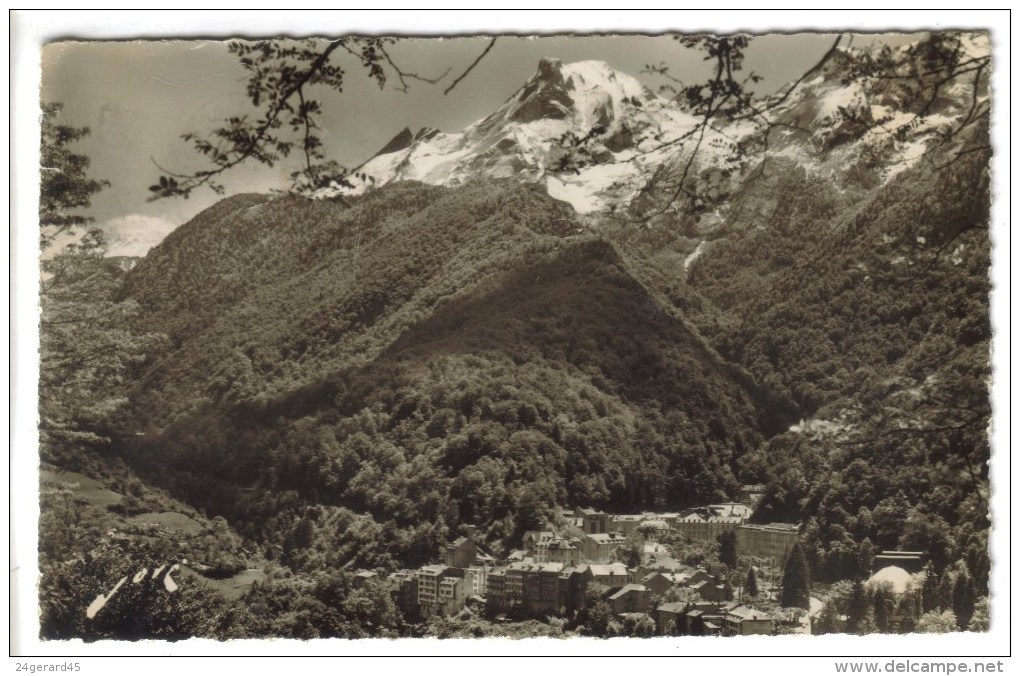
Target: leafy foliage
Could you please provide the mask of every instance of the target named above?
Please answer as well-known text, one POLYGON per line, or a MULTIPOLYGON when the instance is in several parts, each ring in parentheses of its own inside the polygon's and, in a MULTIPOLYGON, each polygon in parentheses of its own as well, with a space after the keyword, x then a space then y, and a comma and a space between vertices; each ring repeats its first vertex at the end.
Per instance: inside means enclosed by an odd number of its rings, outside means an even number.
POLYGON ((87 176, 90 160, 89 156, 72 151, 72 145, 91 134, 87 127, 75 127, 58 122, 63 106, 57 103, 47 103, 42 106, 40 158, 41 174, 39 215, 41 229, 40 236, 43 249, 49 246, 58 235, 73 232, 74 228, 86 225, 94 219, 78 211, 90 207, 92 196, 110 184, 106 181, 87 176))
MULTIPOLYGON (((103 260, 106 249, 102 231, 93 229, 79 235, 76 241, 42 259, 39 399, 41 447, 44 459, 52 460, 76 444, 101 442, 105 439, 102 429, 117 408, 124 404, 122 382, 144 360, 146 353, 160 344, 159 335, 132 332, 127 327, 137 305, 117 302, 114 296, 119 284, 118 269, 103 260)), ((43 105, 41 152, 42 173, 40 207, 42 249, 49 248, 59 234, 75 235, 75 228, 93 220, 78 211, 89 206, 91 197, 109 183, 88 177, 89 158, 72 150, 75 143, 88 136, 90 130, 57 123, 61 104, 43 105)))
MULTIPOLYGON (((343 36, 332 40, 308 39, 296 41, 264 40, 252 41, 236 40, 228 43, 228 50, 247 71, 246 93, 254 112, 230 116, 208 134, 189 132, 182 136, 206 162, 209 167, 190 174, 181 174, 165 170, 149 189, 153 199, 189 196, 193 190, 204 186, 221 195, 225 189, 219 177, 242 163, 254 162, 271 167, 293 155, 300 156, 299 168, 290 174, 292 190, 303 194, 334 185, 349 185, 347 169, 326 155, 321 122, 324 109, 319 97, 324 90, 342 93, 348 72, 334 60, 334 54, 345 55, 381 88, 394 79, 399 90, 406 91, 411 80, 434 84, 447 75, 449 70, 434 79, 403 68, 386 51, 398 40, 391 37, 343 36)), ((477 60, 446 89, 446 94, 477 65, 477 60)), ((491 42, 478 60, 491 50, 491 42)))
POLYGON ((42 611, 41 634, 44 639, 61 639, 80 638, 91 641, 105 639, 134 640, 145 639, 180 640, 196 636, 215 635, 225 604, 218 598, 176 573, 170 578, 178 588, 172 591, 163 581, 176 561, 173 547, 162 544, 141 546, 107 539, 82 557, 51 565, 44 569, 40 593, 42 611), (91 618, 85 611, 85 606, 102 595, 108 600, 91 618))
POLYGON ((118 409, 126 403, 124 392, 126 380, 165 339, 160 334, 133 332, 129 327, 138 305, 131 301, 118 302, 115 297, 119 282, 117 269, 103 261, 105 245, 101 230, 91 230, 76 243, 68 245, 62 252, 42 262, 43 279, 41 293, 39 412, 43 458, 55 460, 69 444, 94 444, 108 439, 105 428, 118 409))
POLYGON ((757 597, 759 593, 757 578, 754 566, 748 568, 748 570, 744 585, 744 592, 751 598, 757 597))
POLYGON ((945 610, 941 612, 934 612, 926 613, 919 618, 915 627, 915 631, 919 633, 949 633, 957 630, 957 620, 952 610, 945 610))

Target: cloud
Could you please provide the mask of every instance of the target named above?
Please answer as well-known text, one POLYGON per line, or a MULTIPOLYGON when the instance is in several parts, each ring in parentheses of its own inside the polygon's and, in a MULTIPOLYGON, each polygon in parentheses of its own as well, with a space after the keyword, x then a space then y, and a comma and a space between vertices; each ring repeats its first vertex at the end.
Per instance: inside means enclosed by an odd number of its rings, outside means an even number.
POLYGON ((111 219, 101 225, 108 242, 108 256, 143 256, 176 228, 178 224, 161 217, 139 214, 130 214, 111 219))

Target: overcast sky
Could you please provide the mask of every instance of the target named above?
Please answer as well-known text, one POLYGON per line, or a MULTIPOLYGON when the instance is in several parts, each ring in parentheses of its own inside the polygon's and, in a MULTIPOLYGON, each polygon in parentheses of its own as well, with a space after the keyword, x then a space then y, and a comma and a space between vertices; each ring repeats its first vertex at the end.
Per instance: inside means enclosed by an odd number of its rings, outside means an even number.
MULTIPOLYGON (((115 253, 141 254, 165 234, 220 198, 207 190, 196 191, 190 198, 147 202, 148 188, 160 174, 153 161, 172 171, 185 172, 199 168, 198 157, 179 137, 189 131, 208 132, 223 118, 252 111, 244 90, 245 72, 220 41, 125 41, 117 42, 60 42, 47 45, 42 52, 42 100, 64 103, 64 123, 90 127, 92 134, 80 146, 92 159, 91 175, 110 181, 111 187, 94 197, 91 213, 110 233, 115 253)), ((484 50, 488 37, 407 39, 389 50, 401 67, 432 77, 451 70, 438 85, 414 82, 409 94, 388 86, 381 91, 352 57, 333 56, 348 72, 342 94, 322 89, 324 138, 329 155, 347 166, 355 166, 371 156, 403 128, 435 127, 452 133, 491 112, 534 74, 540 57, 556 57, 566 62, 597 58, 657 89, 663 79, 640 72, 648 64, 668 63, 673 74, 688 82, 705 77, 707 67, 700 54, 686 49, 668 36, 500 37, 491 52, 448 96, 442 91, 484 50)), ((764 76, 761 89, 774 91, 812 66, 833 41, 834 34, 795 34, 756 37, 747 53, 746 68, 764 76)), ((225 177, 228 194, 285 187, 292 164, 274 167, 240 166, 225 177)), ((857 38, 857 45, 872 38, 857 38)), ((889 36, 900 43, 903 36, 889 36)))

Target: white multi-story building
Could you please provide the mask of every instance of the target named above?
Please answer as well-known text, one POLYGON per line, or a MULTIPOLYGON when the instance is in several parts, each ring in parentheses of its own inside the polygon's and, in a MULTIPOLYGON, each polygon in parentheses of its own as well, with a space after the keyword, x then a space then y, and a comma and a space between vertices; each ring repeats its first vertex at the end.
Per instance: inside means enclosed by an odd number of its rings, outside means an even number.
POLYGON ((415 576, 418 583, 418 597, 419 605, 423 607, 434 606, 439 603, 439 583, 447 571, 447 567, 440 565, 426 565, 417 570, 415 576))

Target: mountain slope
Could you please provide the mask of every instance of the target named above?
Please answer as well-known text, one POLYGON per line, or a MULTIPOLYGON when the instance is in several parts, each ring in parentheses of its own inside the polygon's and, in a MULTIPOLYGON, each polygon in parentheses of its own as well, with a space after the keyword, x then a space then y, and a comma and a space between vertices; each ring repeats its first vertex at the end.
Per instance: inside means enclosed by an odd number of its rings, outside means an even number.
POLYGON ((133 271, 128 292, 149 307, 145 326, 171 331, 175 347, 152 365, 138 384, 131 421, 150 431, 130 451, 133 461, 180 496, 251 529, 247 534, 281 545, 290 520, 314 506, 335 516, 361 514, 362 527, 323 536, 320 546, 388 565, 417 561, 435 552, 445 533, 465 522, 475 523, 496 543, 509 544, 521 526, 521 505, 590 504, 623 509, 693 505, 725 498, 735 487, 732 462, 762 442, 756 390, 641 284, 612 245, 591 236, 578 236, 568 208, 535 186, 485 182, 454 189, 397 183, 357 199, 350 209, 320 201, 284 198, 258 202, 261 223, 243 217, 252 207, 244 197, 186 225, 133 271), (194 258, 194 272, 181 263, 210 236, 239 247, 229 257, 206 254, 194 258), (175 299, 162 297, 168 268, 182 285, 201 279, 201 287, 184 287, 175 299), (188 309, 203 297, 211 307, 201 313, 188 309))
POLYGON ((476 183, 458 192, 414 184, 395 185, 360 199, 350 210, 332 203, 287 197, 249 205, 250 197, 232 198, 203 213, 153 252, 128 278, 124 292, 145 307, 144 325, 168 334, 180 350, 166 355, 150 377, 187 389, 173 395, 174 403, 158 405, 164 420, 172 419, 178 406, 193 406, 206 398, 235 400, 284 390, 321 373, 322 363, 347 364, 369 358, 442 298, 485 275, 487 269, 535 238, 574 231, 569 209, 530 187, 476 183))
MULTIPOLYGON (((988 150, 959 155, 955 149, 938 151, 851 202, 833 186, 809 178, 797 167, 776 168, 758 196, 746 195, 747 210, 735 209, 725 227, 741 235, 718 238, 691 267, 687 282, 707 301, 691 312, 692 320, 723 355, 745 366, 758 381, 794 399, 807 418, 742 462, 743 476, 770 484, 759 518, 808 521, 813 569, 826 579, 852 577, 858 544, 867 538, 877 547, 926 550, 940 567, 961 559, 984 585, 990 568, 986 551, 990 405, 989 215, 988 150)), ((987 127, 980 124, 962 136, 964 147, 987 147, 987 127)))

